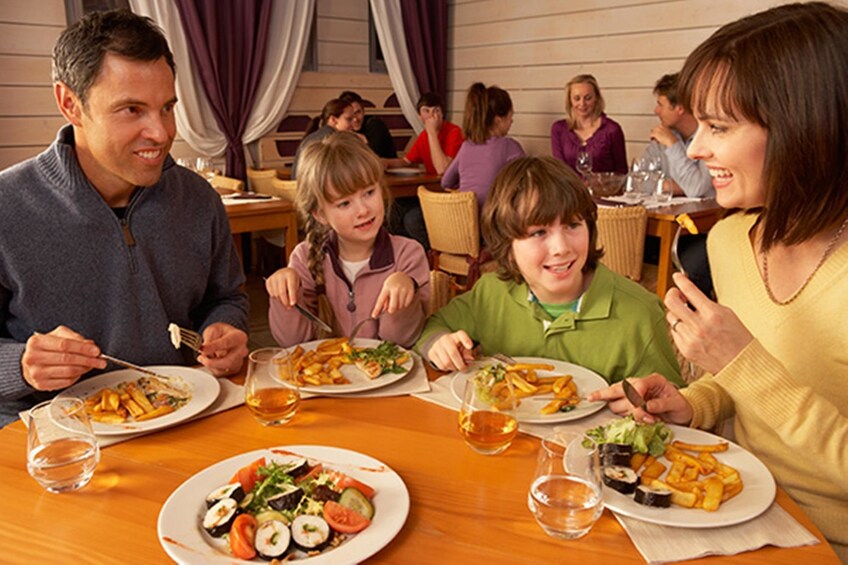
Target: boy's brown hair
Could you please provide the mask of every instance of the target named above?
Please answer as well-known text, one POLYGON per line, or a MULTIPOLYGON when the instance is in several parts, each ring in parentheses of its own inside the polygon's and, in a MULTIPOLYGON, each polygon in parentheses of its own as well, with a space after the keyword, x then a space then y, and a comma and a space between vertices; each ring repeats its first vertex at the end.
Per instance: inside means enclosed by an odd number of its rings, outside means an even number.
POLYGON ((481 218, 482 233, 490 252, 499 264, 498 275, 501 279, 524 282, 512 253, 512 241, 526 238, 529 226, 545 226, 558 219, 562 222, 571 222, 574 218, 585 220, 589 233, 589 252, 583 269, 584 273, 595 269, 604 251, 597 246, 597 208, 583 182, 571 168, 562 162, 551 157, 523 157, 512 161, 500 171, 493 184, 482 211, 481 218))

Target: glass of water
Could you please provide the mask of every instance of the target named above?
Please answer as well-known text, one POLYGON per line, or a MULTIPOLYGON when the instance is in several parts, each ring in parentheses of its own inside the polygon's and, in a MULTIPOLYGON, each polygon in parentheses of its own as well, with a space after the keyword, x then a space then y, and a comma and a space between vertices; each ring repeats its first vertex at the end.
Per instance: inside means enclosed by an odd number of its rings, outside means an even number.
POLYGON ((581 148, 578 153, 576 159, 576 168, 583 178, 584 180, 588 180, 590 174, 591 174, 593 165, 592 156, 585 148, 581 148))
POLYGON ((38 483, 49 491, 57 493, 76 490, 86 485, 91 479, 100 457, 99 448, 83 401, 77 398, 57 398, 37 405, 30 410, 29 417, 27 451, 27 468, 29 473, 38 483))
POLYGON ((658 203, 667 204, 671 202, 673 194, 673 185, 671 179, 667 178, 664 174, 660 174, 656 187, 656 198, 658 203))
POLYGON ((603 512, 602 483, 597 445, 583 433, 556 430, 542 440, 538 456, 537 465, 528 496, 528 505, 537 522, 548 535, 556 538, 570 540, 577 539, 587 534, 603 512))

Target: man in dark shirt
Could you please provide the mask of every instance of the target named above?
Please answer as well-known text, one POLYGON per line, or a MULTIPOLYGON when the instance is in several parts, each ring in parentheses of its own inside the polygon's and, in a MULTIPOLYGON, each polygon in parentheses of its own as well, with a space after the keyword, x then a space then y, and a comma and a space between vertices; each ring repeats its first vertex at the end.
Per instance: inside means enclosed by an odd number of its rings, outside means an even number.
POLYGON ((354 110, 354 130, 362 134, 366 137, 369 146, 379 157, 388 159, 397 157, 397 152, 388 126, 379 118, 375 116, 366 116, 362 97, 353 91, 343 91, 338 98, 352 103, 354 110))

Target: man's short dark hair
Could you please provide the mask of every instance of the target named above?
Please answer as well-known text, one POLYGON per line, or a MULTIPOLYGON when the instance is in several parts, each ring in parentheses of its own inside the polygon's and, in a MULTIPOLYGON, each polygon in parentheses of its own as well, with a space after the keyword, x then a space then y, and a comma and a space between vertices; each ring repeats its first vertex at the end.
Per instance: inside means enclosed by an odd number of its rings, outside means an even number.
POLYGON ((444 112, 444 106, 443 101, 440 95, 436 93, 432 92, 427 92, 422 95, 419 99, 416 105, 416 110, 420 112, 422 107, 436 107, 441 108, 444 112))
POLYGON ((363 106, 363 98, 357 93, 353 91, 344 91, 339 95, 338 99, 343 100, 350 103, 358 103, 363 106))
POLYGON ((150 18, 136 15, 126 9, 89 13, 61 34, 53 49, 52 77, 54 82, 61 81, 71 89, 85 105, 88 92, 100 72, 104 57, 108 53, 139 61, 155 61, 164 57, 172 71, 176 72, 173 55, 163 33, 150 18))
POLYGON ((672 106, 677 106, 679 102, 678 101, 677 89, 679 73, 663 75, 656 83, 653 91, 654 95, 659 96, 661 95, 666 97, 672 106))

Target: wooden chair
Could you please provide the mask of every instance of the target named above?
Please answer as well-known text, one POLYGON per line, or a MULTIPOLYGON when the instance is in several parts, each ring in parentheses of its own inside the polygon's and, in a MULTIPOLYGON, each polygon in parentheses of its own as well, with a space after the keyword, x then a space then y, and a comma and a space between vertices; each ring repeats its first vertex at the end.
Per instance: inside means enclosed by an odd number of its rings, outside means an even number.
POLYGON ((432 269, 442 271, 452 276, 454 290, 463 291, 470 289, 479 277, 481 264, 489 255, 481 250, 478 206, 474 192, 433 192, 420 185, 417 192, 422 209, 431 249, 430 256, 432 269), (464 279, 464 284, 457 283, 457 278, 464 279))
POLYGON ((295 200, 297 189, 297 180, 285 180, 277 178, 273 178, 271 183, 272 187, 270 194, 290 202, 294 202, 295 200))
POLYGON ((248 168, 246 172, 247 176, 249 189, 253 192, 269 194, 272 189, 272 180, 277 177, 275 169, 256 169, 248 168))
POLYGON ((430 270, 430 282, 431 292, 427 315, 431 316, 450 301, 452 293, 451 284, 451 276, 442 271, 436 270, 430 270))
POLYGON ((238 179, 215 174, 210 181, 213 188, 226 191, 230 190, 238 192, 242 192, 244 189, 244 181, 238 179))
POLYGON ((598 211, 598 244, 604 248, 605 252, 601 262, 613 271, 623 275, 637 282, 641 280, 644 248, 647 223, 647 211, 644 206, 621 207, 599 206, 598 211))

